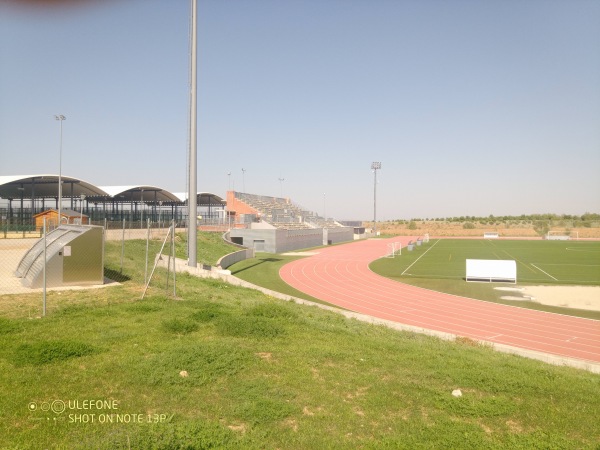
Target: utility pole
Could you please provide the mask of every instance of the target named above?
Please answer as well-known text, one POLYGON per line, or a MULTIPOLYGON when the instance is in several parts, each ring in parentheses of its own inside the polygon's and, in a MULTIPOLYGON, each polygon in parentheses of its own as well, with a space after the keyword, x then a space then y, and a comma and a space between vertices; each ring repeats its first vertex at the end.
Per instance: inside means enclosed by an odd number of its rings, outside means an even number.
POLYGON ((59 170, 58 193, 58 220, 57 227, 60 226, 62 217, 61 218, 62 212, 62 154, 63 132, 63 121, 67 119, 63 114, 53 116, 60 122, 60 135, 59 158, 59 170))
POLYGON ((372 162, 371 169, 373 170, 374 174, 374 217, 373 221, 374 225, 373 226, 374 233, 376 236, 377 232, 377 227, 376 223, 377 219, 376 211, 377 189, 377 170, 381 170, 381 162, 372 162))
POLYGON ((190 105, 190 138, 189 161, 188 210, 188 266, 193 267, 197 267, 197 120, 196 116, 197 112, 197 0, 192 0, 191 22, 192 26, 191 39, 191 74, 190 105))

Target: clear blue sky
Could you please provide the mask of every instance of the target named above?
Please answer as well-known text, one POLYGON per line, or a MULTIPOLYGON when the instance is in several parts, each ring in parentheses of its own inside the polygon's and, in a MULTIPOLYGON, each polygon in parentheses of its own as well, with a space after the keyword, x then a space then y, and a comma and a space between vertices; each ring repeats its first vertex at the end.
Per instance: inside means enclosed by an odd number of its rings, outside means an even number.
MULTIPOLYGON (((199 0, 198 190, 224 195, 230 181, 237 191, 287 197, 308 208, 341 219, 370 220, 373 216, 373 161, 382 161, 377 188, 378 219, 505 214, 600 212, 600 2, 595 0, 536 1, 248 0, 199 0)), ((17 1, 0 2, 0 175, 58 173, 59 125, 52 115, 65 114, 62 173, 100 185, 150 184, 176 192, 186 191, 187 160, 190 2, 185 0, 110 0, 67 3, 68 7, 16 6, 17 1)))

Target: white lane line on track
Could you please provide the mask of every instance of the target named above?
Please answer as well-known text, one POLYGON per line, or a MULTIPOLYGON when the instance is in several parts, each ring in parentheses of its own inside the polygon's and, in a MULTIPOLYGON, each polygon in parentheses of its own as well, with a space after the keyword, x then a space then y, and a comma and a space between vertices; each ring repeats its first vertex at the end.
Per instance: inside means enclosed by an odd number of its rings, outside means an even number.
MULTIPOLYGON (((330 278, 318 271, 317 267, 312 267, 311 285, 313 294, 317 297, 335 304, 337 301, 327 295, 323 296, 315 293, 313 289, 320 290, 322 294, 325 287, 325 294, 333 295, 338 301, 343 301, 348 302, 350 299, 350 304, 356 304, 352 300, 360 301, 356 296, 368 294, 369 300, 362 298, 362 301, 368 304, 376 305, 383 313, 386 309, 389 312, 393 311, 394 301, 393 297, 391 298, 386 295, 380 295, 385 293, 387 289, 380 290, 383 279, 378 277, 378 286, 369 286, 368 280, 366 283, 364 278, 360 284, 356 285, 356 280, 344 279, 341 285, 332 282, 330 278), (317 281, 317 286, 314 285, 317 281)), ((435 308, 432 310, 426 306, 422 311, 422 306, 417 304, 422 302, 423 298, 419 298, 424 294, 433 294, 433 292, 424 290, 426 291, 420 291, 418 296, 410 298, 408 302, 415 306, 419 306, 419 312, 424 315, 428 314, 434 317, 443 317, 452 312, 465 311, 464 305, 458 308, 448 308, 449 305, 440 304, 439 300, 432 305, 427 305, 435 308)), ((544 326, 543 320, 539 329, 536 329, 536 334, 540 333, 547 334, 546 328, 552 328, 552 332, 548 333, 555 339, 565 342, 568 336, 564 336, 566 330, 557 332, 556 328, 556 324, 544 326), (562 340, 560 334, 563 334, 562 340)), ((525 327, 523 323, 514 323, 515 315, 510 315, 513 317, 506 317, 504 321, 504 326, 508 326, 512 325, 513 332, 517 332, 525 327)), ((477 321, 488 322, 490 314, 478 308, 470 312, 477 315, 477 319, 471 319, 477 321)), ((591 333, 581 330, 581 336, 587 341, 589 338, 592 342, 597 341, 597 331, 595 330, 591 333)), ((334 261, 327 261, 324 266, 336 265, 334 261)), ((497 312, 493 314, 497 326, 499 326, 497 312)), ((455 303, 460 297, 451 297, 451 303, 455 303)), ((399 284, 393 283, 396 294, 399 284)), ((519 317, 523 314, 524 310, 519 310, 519 317)), ((526 328, 532 331, 530 322, 526 328)), ((336 272, 340 272, 339 267, 336 267, 336 272)), ((300 282, 295 275, 293 278, 300 282)), ((306 287, 306 283, 300 283, 306 287)), ((309 265, 305 263, 301 266, 309 265)), ((323 268, 323 264, 320 264, 321 268, 323 268)), ((358 268, 362 264, 357 264, 358 268)))
POLYGON ((401 276, 403 275, 415 264, 430 250, 440 241, 439 239, 430 247, 418 258, 410 265, 407 267, 401 275, 401 276))
POLYGON ((503 336, 503 334, 498 334, 496 335, 491 336, 485 338, 487 339, 493 339, 497 338, 501 336, 503 336))
MULTIPOLYGON (((456 333, 464 335, 466 331, 464 327, 460 332, 452 326, 448 327, 441 324, 439 320, 432 321, 439 324, 434 327, 430 320, 424 322, 423 317, 418 311, 414 311, 418 314, 407 312, 407 314, 412 317, 412 320, 405 317, 401 318, 392 312, 384 315, 385 318, 415 326, 419 326, 424 328, 456 333)), ((515 345, 515 341, 518 341, 518 347, 534 349, 539 348, 536 344, 549 344, 549 342, 536 339, 531 335, 525 337, 519 332, 517 335, 511 336, 504 334, 497 334, 502 337, 498 342, 508 344, 515 345)), ((353 309, 371 315, 378 312, 380 317, 381 312, 362 304, 362 308, 353 308, 358 305, 351 301, 341 307, 353 309)), ((564 350, 570 349, 572 351, 571 347, 565 347, 559 344, 559 342, 567 342, 563 339, 554 344, 549 345, 555 350, 544 350, 550 353, 569 356, 564 350)), ((599 354, 597 345, 594 346, 592 351, 584 349, 587 345, 578 350, 584 354, 580 357, 586 359, 595 360, 599 354)), ((471 326, 466 326, 472 331, 468 335, 474 332, 477 339, 486 339, 485 334, 481 335, 484 330, 479 330, 471 324, 471 326)), ((448 325, 447 321, 443 321, 444 325, 448 325)))

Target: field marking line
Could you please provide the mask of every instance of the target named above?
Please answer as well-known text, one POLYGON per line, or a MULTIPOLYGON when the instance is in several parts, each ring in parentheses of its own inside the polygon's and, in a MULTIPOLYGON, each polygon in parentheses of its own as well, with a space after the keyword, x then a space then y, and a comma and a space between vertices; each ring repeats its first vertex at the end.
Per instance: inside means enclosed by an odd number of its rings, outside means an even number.
POLYGON ((543 273, 556 281, 560 281, 559 280, 546 272, 535 265, 536 264, 530 263, 535 268, 543 273))
POLYGON ((401 276, 415 264, 430 250, 439 242, 440 242, 440 239, 439 239, 429 248, 418 258, 410 265, 407 267, 401 275, 401 276))
POLYGON ((566 266, 585 267, 600 267, 600 265, 598 264, 580 264, 562 263, 541 263, 545 265, 562 266, 566 266))
POLYGON ((533 273, 535 273, 535 271, 530 268, 527 263, 524 262, 515 257, 505 250, 496 246, 490 239, 489 242, 494 248, 496 248, 505 253, 511 258, 518 262, 527 268, 533 273))

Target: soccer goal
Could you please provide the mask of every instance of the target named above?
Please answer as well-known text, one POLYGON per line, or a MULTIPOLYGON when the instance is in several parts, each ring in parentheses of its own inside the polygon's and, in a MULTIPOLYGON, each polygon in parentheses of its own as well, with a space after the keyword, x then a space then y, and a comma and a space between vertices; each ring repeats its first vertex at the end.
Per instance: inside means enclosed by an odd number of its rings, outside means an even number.
POLYGON ((394 258, 396 254, 397 255, 401 255, 401 243, 399 242, 396 242, 392 243, 388 243, 387 246, 387 253, 385 257, 388 258, 394 258))
POLYGON ((499 233, 497 232, 484 232, 484 236, 483 234, 484 239, 498 239, 499 237, 499 233))
POLYGON ((545 237, 546 240, 570 240, 574 238, 574 239, 578 240, 578 233, 579 232, 575 231, 557 230, 559 231, 548 231, 545 237))

